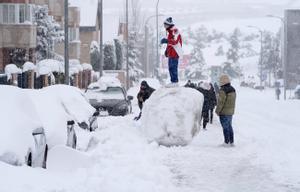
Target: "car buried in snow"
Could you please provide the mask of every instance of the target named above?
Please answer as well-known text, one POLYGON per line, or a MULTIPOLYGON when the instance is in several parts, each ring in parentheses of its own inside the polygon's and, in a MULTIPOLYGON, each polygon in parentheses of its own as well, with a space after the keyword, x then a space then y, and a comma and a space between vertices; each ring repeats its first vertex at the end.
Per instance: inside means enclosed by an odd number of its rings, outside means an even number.
POLYGON ((0 90, 1 98, 0 102, 1 108, 0 114, 1 120, 0 133, 0 161, 13 165, 18 166, 25 164, 34 167, 41 167, 46 168, 46 163, 48 150, 48 146, 46 142, 46 136, 42 122, 37 118, 38 114, 33 105, 33 104, 27 94, 21 89, 11 86, 0 86, 0 90))
POLYGON ((102 78, 99 82, 93 83, 89 85, 85 93, 85 94, 88 99, 90 103, 100 114, 100 116, 105 116, 109 115, 114 116, 124 116, 132 112, 131 100, 134 98, 131 96, 127 96, 126 90, 124 88, 119 82, 117 79, 111 78, 102 78))

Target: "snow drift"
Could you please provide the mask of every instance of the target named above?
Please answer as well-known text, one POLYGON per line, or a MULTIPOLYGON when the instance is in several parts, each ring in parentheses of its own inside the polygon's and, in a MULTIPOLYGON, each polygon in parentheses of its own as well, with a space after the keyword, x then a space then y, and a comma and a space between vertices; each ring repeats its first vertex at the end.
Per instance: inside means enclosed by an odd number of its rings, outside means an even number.
POLYGON ((196 90, 189 88, 170 88, 166 89, 160 89, 154 92, 149 99, 145 103, 143 110, 142 121, 142 129, 149 141, 155 141, 162 145, 168 146, 177 145, 187 145, 192 139, 199 131, 200 127, 200 120, 202 108, 203 103, 204 99, 202 94, 196 90))

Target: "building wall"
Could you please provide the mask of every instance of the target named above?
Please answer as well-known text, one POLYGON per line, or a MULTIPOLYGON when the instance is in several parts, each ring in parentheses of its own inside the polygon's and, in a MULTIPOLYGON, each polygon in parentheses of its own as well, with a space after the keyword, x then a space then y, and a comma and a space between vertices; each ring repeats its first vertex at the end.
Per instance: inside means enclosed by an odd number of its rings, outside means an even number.
POLYGON ((81 27, 80 30, 81 51, 81 54, 80 59, 81 63, 91 63, 90 58, 90 46, 92 41, 97 41, 99 44, 100 40, 100 34, 98 22, 98 18, 94 30, 88 30, 84 27, 81 27))
POLYGON ((2 47, 26 47, 31 48, 36 47, 36 26, 34 25, 19 24, 17 25, 5 25, 1 24, 0 27, 0 32, 2 44, 2 47))

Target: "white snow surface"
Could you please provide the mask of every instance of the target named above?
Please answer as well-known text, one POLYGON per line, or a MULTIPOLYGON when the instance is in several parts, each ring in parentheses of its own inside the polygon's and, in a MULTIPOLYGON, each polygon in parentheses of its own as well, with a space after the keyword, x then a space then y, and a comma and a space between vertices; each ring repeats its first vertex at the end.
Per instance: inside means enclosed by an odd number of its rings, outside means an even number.
POLYGON ((95 139, 91 148, 85 152, 79 152, 61 147, 55 147, 49 154, 51 160, 47 164, 52 169, 45 170, 37 168, 33 169, 26 166, 16 167, 0 162, 0 176, 1 182, 0 191, 20 192, 27 191, 38 192, 43 191, 48 192, 52 191, 75 192, 131 192, 180 192, 208 191, 213 192, 236 191, 251 192, 255 191, 264 192, 276 191, 295 192, 300 191, 300 170, 299 166, 300 158, 300 147, 299 143, 300 131, 298 127, 300 123, 299 117, 300 100, 276 101, 274 88, 261 91, 245 88, 236 87, 237 91, 237 108, 233 120, 233 126, 235 133, 235 147, 222 147, 223 138, 221 126, 219 120, 215 118, 212 125, 208 125, 207 131, 202 131, 194 137, 191 143, 184 147, 170 147, 158 146, 155 142, 149 143, 143 131, 141 122, 132 121, 133 115, 122 117, 103 117, 99 118, 100 129, 92 134, 95 139))
POLYGON ((145 103, 142 113, 142 125, 143 131, 146 136, 150 142, 155 141, 162 145, 170 146, 175 145, 185 145, 189 144, 194 136, 199 132, 200 128, 200 120, 203 102, 204 100, 203 95, 195 89, 187 88, 161 88, 163 89, 156 90, 151 96, 145 103))
POLYGON ((84 63, 82 64, 83 70, 92 70, 93 69, 91 64, 84 63))

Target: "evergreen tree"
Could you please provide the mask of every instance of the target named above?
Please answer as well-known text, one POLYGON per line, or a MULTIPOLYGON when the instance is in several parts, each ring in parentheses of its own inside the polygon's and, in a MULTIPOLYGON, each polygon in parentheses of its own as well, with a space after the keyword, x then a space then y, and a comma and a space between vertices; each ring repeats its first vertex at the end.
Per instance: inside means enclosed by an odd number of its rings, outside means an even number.
POLYGON ((215 52, 215 56, 223 56, 225 54, 224 51, 223 47, 221 44, 218 48, 216 54, 215 52))
POLYGON ((100 49, 98 43, 96 41, 92 41, 90 47, 90 56, 91 64, 93 68, 94 71, 99 71, 100 67, 99 65, 100 61, 100 49))
POLYGON ((239 29, 237 28, 236 28, 233 33, 230 37, 229 39, 230 47, 227 53, 227 58, 228 62, 234 64, 234 65, 238 64, 240 57, 239 53, 240 47, 240 39, 241 33, 239 29))
POLYGON ((144 75, 144 72, 140 69, 142 69, 142 65, 139 59, 139 55, 141 54, 140 50, 134 45, 138 44, 138 36, 136 32, 132 31, 129 34, 129 54, 128 52, 129 61, 128 66, 129 64, 129 72, 130 80, 133 82, 138 82, 140 78, 144 75))
POLYGON ((104 64, 103 69, 106 70, 115 70, 116 68, 116 54, 114 45, 111 43, 106 43, 104 46, 104 64))
POLYGON ((54 43, 57 42, 62 42, 64 39, 64 33, 59 24, 50 16, 49 15, 47 6, 36 6, 35 8, 35 12, 37 27, 37 45, 36 49, 37 55, 37 59, 38 61, 49 58, 53 58, 57 55, 54 52, 54 43))
POLYGON ((123 59, 124 61, 123 54, 123 48, 121 43, 120 40, 116 39, 114 39, 115 50, 116 56, 116 70, 121 70, 123 65, 123 59))
POLYGON ((190 39, 189 43, 193 46, 193 48, 191 52, 191 57, 190 64, 186 69, 185 74, 188 79, 195 79, 203 78, 203 69, 206 64, 203 54, 203 51, 202 51, 205 47, 205 42, 206 44, 209 40, 209 34, 207 29, 203 26, 200 27, 193 32, 192 30, 188 30, 189 39, 190 39))

